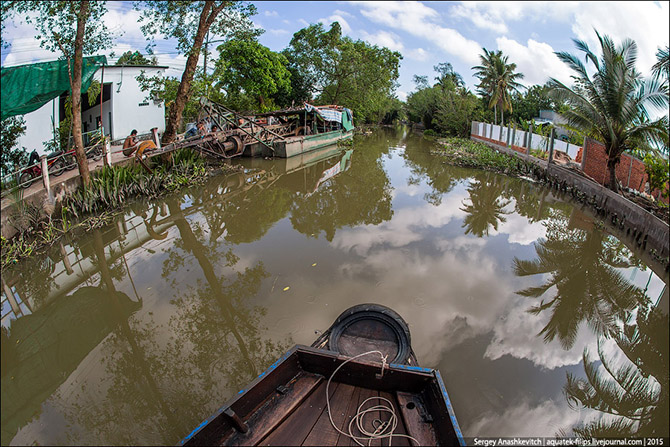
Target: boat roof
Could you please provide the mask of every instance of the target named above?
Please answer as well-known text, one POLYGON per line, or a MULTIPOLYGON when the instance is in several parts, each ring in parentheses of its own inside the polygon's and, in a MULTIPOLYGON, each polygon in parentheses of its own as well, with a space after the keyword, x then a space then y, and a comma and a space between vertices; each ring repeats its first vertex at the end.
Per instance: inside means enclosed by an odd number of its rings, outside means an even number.
POLYGON ((324 105, 316 106, 305 103, 303 106, 294 107, 290 107, 273 111, 263 113, 251 114, 247 115, 250 116, 260 117, 273 116, 281 116, 292 115, 300 113, 303 113, 306 109, 313 108, 324 110, 328 109, 332 110, 341 111, 345 110, 345 107, 337 105, 324 105))

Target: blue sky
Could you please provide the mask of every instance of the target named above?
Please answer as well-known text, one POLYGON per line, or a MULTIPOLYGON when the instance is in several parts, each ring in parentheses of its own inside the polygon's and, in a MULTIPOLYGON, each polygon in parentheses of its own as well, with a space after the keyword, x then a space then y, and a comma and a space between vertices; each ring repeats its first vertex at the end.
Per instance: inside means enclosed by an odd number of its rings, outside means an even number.
MULTIPOLYGON (((558 50, 578 54, 571 39, 583 39, 594 49, 598 49, 594 29, 610 36, 618 43, 627 37, 635 40, 638 46, 638 69, 644 74, 648 74, 658 48, 668 45, 670 2, 417 2, 261 1, 255 3, 259 13, 251 19, 258 26, 266 30, 259 41, 276 52, 288 46, 293 33, 312 23, 322 22, 327 26, 337 20, 347 36, 400 51, 403 56, 397 93, 401 100, 415 88, 411 78, 416 74, 434 77, 433 66, 441 62, 450 62, 472 90, 476 83, 470 67, 479 63, 478 56, 483 46, 489 50, 502 50, 525 76, 523 83, 527 85, 542 84, 551 76, 570 83, 570 73, 553 53, 558 50)), ((144 51, 146 42, 137 24, 138 12, 132 10, 132 2, 108 2, 109 11, 105 18, 107 25, 117 35, 113 50, 117 57, 128 49, 144 51)), ((13 45, 2 53, 2 65, 6 66, 55 59, 56 55, 39 48, 31 26, 18 21, 7 26, 3 38, 13 45)), ((176 53, 174 42, 158 40, 157 51, 160 63, 171 67, 168 74, 179 76, 186 59, 176 53)))

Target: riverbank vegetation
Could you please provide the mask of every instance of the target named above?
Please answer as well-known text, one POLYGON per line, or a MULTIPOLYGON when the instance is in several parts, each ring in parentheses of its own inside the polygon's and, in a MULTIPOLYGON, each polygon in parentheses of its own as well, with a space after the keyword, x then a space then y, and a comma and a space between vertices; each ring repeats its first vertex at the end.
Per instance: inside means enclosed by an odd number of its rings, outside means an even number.
POLYGON ((18 231, 12 239, 2 237, 0 248, 1 269, 52 245, 65 235, 97 228, 107 223, 126 206, 134 200, 151 199, 185 187, 203 183, 214 170, 231 170, 236 169, 225 164, 223 167, 210 164, 197 153, 188 149, 181 149, 174 153, 171 161, 158 160, 158 156, 147 160, 154 172, 149 173, 138 164, 108 167, 92 173, 90 187, 85 189, 81 187, 63 199, 60 205, 47 201, 41 204, 36 204, 26 200, 22 200, 21 191, 17 192, 8 222, 18 231))

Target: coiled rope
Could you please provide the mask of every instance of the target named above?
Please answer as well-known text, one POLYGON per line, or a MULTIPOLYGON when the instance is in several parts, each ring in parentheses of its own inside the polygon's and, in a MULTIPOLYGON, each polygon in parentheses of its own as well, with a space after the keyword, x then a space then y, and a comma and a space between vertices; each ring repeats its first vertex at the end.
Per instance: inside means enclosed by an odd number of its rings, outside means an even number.
POLYGON ((389 446, 391 446, 393 437, 401 437, 408 438, 419 446, 419 442, 414 438, 408 435, 398 433, 394 433, 398 423, 398 419, 393 405, 388 399, 381 397, 371 397, 363 401, 359 406, 356 413, 352 418, 348 426, 348 433, 341 430, 337 427, 333 420, 330 405, 330 401, 329 386, 336 373, 347 363, 357 358, 370 354, 376 353, 380 355, 382 361, 381 368, 381 376, 383 379, 384 369, 387 364, 387 357, 377 350, 363 353, 350 358, 345 361, 337 367, 328 380, 326 387, 326 400, 327 408, 331 424, 338 432, 352 439, 359 445, 365 447, 365 445, 358 440, 368 441, 368 447, 373 440, 389 438, 389 446), (364 428, 364 418, 366 414, 377 411, 391 414, 389 421, 383 421, 379 419, 373 419, 372 424, 374 431, 370 432, 364 428), (365 409, 363 409, 364 405, 370 400, 379 400, 387 403, 388 405, 381 403, 365 409), (355 423, 362 436, 355 436, 352 432, 353 424, 355 423))

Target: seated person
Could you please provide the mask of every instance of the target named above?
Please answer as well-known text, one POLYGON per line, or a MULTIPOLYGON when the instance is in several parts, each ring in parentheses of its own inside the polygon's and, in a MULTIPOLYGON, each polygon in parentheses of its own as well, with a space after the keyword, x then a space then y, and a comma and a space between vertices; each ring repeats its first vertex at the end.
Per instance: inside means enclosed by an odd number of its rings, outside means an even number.
POLYGON ((184 135, 184 139, 186 139, 194 137, 198 135, 204 135, 205 133, 205 124, 203 120, 201 120, 197 123, 197 127, 194 127, 187 131, 184 135))
POLYGON ((36 150, 33 150, 30 155, 29 158, 28 166, 31 166, 35 164, 40 162, 40 157, 36 150))
POLYGON ((123 148, 122 148, 124 156, 131 156, 137 148, 138 142, 136 137, 137 133, 137 130, 133 129, 130 134, 125 140, 123 144, 123 148))

